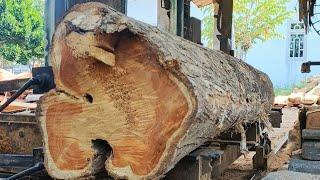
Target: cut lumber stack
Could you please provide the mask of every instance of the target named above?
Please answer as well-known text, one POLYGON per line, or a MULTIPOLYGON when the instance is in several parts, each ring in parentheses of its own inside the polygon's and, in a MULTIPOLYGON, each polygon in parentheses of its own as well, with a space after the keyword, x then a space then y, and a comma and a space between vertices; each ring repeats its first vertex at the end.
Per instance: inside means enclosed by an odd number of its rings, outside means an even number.
MULTIPOLYGON (((28 110, 34 111, 36 109, 37 105, 36 103, 29 103, 23 98, 25 97, 20 96, 20 97, 16 99, 16 100, 9 104, 9 106, 4 109, 1 113, 11 113, 20 112, 28 110)), ((1 95, 0 96, 0 105, 4 104, 6 102, 9 97, 1 95)))
POLYGON ((302 112, 306 111, 306 118, 305 120, 306 124, 306 128, 302 130, 302 157, 305 159, 315 161, 319 161, 320 163, 320 106, 314 106, 310 107, 305 107, 302 111, 302 112))
POLYGON ((312 77, 306 80, 306 82, 305 86, 301 88, 297 88, 293 89, 293 93, 306 93, 310 91, 316 87, 319 83, 319 79, 320 81, 319 77, 315 76, 316 77, 312 77))
POLYGON ((106 170, 113 177, 117 179, 157 179, 165 175, 182 158, 198 147, 211 140, 222 132, 247 122, 266 121, 274 100, 272 84, 268 76, 242 61, 218 51, 210 50, 176 36, 161 31, 154 27, 130 18, 100 3, 88 3, 74 6, 56 28, 50 53, 57 89, 43 96, 38 103, 37 117, 41 125, 43 137, 46 169, 52 177, 60 179, 85 177, 106 170))
POLYGON ((320 90, 319 77, 315 77, 312 79, 310 79, 306 86, 300 89, 294 89, 292 93, 288 96, 279 96, 275 97, 274 105, 291 106, 307 105, 311 105, 320 104, 320 100, 319 102, 320 96, 320 90))
POLYGON ((288 96, 276 96, 274 101, 274 105, 284 106, 288 105, 289 100, 288 102, 288 96))
POLYGON ((1 81, 10 80, 14 78, 16 76, 14 74, 10 72, 3 69, 0 69, 0 79, 1 81))
MULTIPOLYGON (((35 103, 30 103, 16 102, 12 102, 11 104, 2 111, 2 113, 10 113, 21 112, 27 110, 35 110, 37 106, 37 104, 35 103)), ((2 102, 1 103, 2 105, 2 102)))
POLYGON ((311 94, 299 93, 292 93, 292 94, 288 96, 288 101, 294 105, 301 105, 299 104, 309 105, 316 104, 318 102, 319 96, 311 94))
POLYGON ((10 72, 0 68, 0 81, 5 81, 17 79, 22 79, 31 78, 32 76, 30 72, 24 72, 16 75, 10 72))
POLYGON ((319 108, 315 110, 311 110, 306 113, 306 129, 320 129, 320 107, 317 107, 319 108))
MULTIPOLYGON (((8 90, 6 89, 10 89, 6 83, 16 80, 30 79, 32 76, 31 72, 25 72, 18 74, 14 74, 4 69, 1 69, 0 67, 0 81, 1 83, 5 83, 4 86, 6 90, 1 89, 0 98, 0 105, 4 104, 13 92, 7 92, 8 90)), ((25 96, 32 93, 32 91, 28 90, 27 90, 6 108, 1 112, 4 113, 12 113, 19 112, 27 110, 35 110, 36 106, 36 103, 26 103, 24 100, 25 96)))

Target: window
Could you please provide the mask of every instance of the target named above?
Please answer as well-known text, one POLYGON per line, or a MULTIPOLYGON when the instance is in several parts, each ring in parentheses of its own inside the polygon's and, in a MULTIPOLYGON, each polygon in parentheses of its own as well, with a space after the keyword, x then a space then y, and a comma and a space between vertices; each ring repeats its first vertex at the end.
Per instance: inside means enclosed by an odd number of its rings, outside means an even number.
POLYGON ((288 32, 287 37, 287 50, 286 57, 289 61, 293 61, 298 60, 298 61, 303 60, 305 60, 306 56, 306 41, 305 28, 304 24, 298 21, 288 22, 288 29, 287 27, 288 32))
POLYGON ((304 34, 291 34, 290 37, 290 57, 303 57, 304 45, 304 34))
POLYGON ((299 29, 304 29, 304 24, 302 23, 291 23, 291 29, 293 30, 294 29, 298 30, 299 29))

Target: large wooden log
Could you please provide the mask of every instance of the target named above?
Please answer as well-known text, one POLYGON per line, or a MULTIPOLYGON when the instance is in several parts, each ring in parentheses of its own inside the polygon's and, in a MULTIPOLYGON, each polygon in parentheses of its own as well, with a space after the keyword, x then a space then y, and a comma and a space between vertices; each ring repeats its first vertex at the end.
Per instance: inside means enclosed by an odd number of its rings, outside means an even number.
POLYGON ((145 178, 149 179, 161 177, 172 168, 182 158, 201 145, 232 127, 243 123, 266 120, 273 102, 273 93, 272 84, 267 75, 259 71, 242 61, 218 51, 210 50, 176 36, 161 31, 154 27, 127 17, 100 3, 89 3, 76 6, 66 15, 56 29, 51 50, 51 59, 58 91, 52 91, 41 98, 37 115, 43 134, 45 154, 45 165, 50 175, 56 178, 74 178, 86 176, 105 170, 113 177, 135 179, 145 178))

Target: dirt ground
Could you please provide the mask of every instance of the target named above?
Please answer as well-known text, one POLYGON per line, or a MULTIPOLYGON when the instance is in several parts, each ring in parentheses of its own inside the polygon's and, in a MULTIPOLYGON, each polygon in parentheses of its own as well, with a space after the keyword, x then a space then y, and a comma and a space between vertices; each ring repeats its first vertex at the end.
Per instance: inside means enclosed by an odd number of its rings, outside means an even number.
POLYGON ((220 180, 243 180, 251 179, 255 172, 252 168, 252 159, 255 153, 256 152, 251 152, 245 157, 246 156, 242 156, 232 164, 228 167, 220 178, 220 180))
MULTIPOLYGON (((286 169, 288 165, 290 158, 291 154, 295 151, 300 148, 300 136, 298 118, 298 114, 299 110, 296 108, 284 108, 283 111, 283 120, 281 126, 281 131, 285 132, 289 132, 289 136, 288 141, 276 154, 271 156, 268 160, 268 170, 260 173, 260 175, 255 178, 252 177, 258 172, 253 169, 252 159, 255 153, 256 152, 251 152, 245 156, 243 155, 226 169, 224 173, 220 178, 220 180, 243 180, 256 179, 260 179, 268 174, 268 173, 280 170, 286 169)), ((279 139, 279 135, 272 135, 272 133, 279 133, 280 129, 276 129, 272 132, 269 132, 271 141, 275 141, 279 139)))

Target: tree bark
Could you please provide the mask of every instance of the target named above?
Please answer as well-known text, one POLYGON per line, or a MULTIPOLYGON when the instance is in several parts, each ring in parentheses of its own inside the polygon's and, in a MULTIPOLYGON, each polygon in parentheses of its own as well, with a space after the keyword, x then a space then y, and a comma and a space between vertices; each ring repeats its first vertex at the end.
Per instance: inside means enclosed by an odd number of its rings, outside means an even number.
POLYGON ((242 61, 218 51, 210 50, 176 36, 163 32, 152 26, 132 19, 100 3, 87 3, 73 8, 58 26, 54 35, 51 51, 51 62, 54 72, 57 89, 43 96, 39 102, 37 114, 43 134, 45 158, 45 165, 49 174, 55 178, 75 178, 87 176, 106 169, 109 174, 115 178, 146 179, 160 178, 167 172, 182 158, 198 147, 230 128, 243 123, 267 120, 273 101, 273 93, 272 84, 267 75, 259 71, 242 61))

